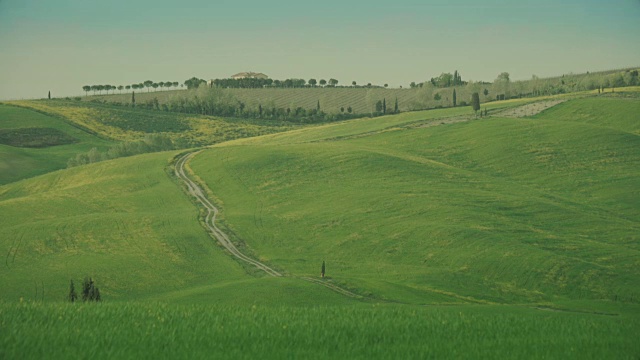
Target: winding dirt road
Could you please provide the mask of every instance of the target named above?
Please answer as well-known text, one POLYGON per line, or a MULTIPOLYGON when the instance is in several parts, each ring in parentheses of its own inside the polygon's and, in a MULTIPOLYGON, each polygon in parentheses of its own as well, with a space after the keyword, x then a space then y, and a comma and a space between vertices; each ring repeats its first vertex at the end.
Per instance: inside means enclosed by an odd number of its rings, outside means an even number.
POLYGON ((175 167, 175 173, 186 185, 190 194, 198 200, 207 210, 207 214, 205 218, 205 224, 207 229, 214 238, 235 257, 245 262, 254 266, 272 276, 277 277, 283 276, 279 272, 260 262, 245 255, 238 250, 225 233, 220 230, 215 224, 216 217, 219 211, 209 200, 200 186, 190 179, 187 175, 184 169, 186 162, 201 151, 186 154, 177 160, 175 167))
MULTIPOLYGON (((202 151, 195 151, 197 152, 188 153, 177 159, 175 166, 175 175, 184 182, 187 187, 189 194, 193 196, 203 206, 207 209, 207 214, 205 218, 205 225, 211 236, 216 240, 235 257, 243 261, 256 267, 271 276, 278 277, 284 276, 282 274, 263 263, 249 257, 239 251, 231 241, 227 235, 216 226, 215 221, 219 210, 210 202, 202 188, 192 180, 188 176, 185 170, 185 164, 194 156, 202 151)), ((323 286, 345 296, 358 299, 362 299, 363 297, 347 290, 327 281, 308 277, 298 277, 299 279, 323 286)))

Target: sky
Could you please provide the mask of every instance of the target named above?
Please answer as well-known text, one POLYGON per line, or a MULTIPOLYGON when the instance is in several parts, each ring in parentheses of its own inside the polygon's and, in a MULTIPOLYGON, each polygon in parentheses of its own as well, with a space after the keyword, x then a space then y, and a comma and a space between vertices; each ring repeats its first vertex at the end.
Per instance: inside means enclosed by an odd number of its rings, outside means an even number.
POLYGON ((385 1, 325 0, 321 1, 243 0, 156 0, 152 1, 124 0, 97 1, 79 0, 0 0, 0 99, 43 98, 49 90, 54 97, 83 95, 82 86, 97 84, 125 85, 146 80, 181 82, 194 76, 205 79, 225 78, 242 71, 262 72, 275 79, 297 78, 338 79, 340 84, 367 83, 397 87, 427 80, 444 72, 459 71, 464 80, 493 81, 500 72, 509 72, 512 80, 529 79, 534 74, 541 77, 627 67, 640 65, 640 0, 548 0, 528 1, 506 0, 458 1, 404 0, 385 1))

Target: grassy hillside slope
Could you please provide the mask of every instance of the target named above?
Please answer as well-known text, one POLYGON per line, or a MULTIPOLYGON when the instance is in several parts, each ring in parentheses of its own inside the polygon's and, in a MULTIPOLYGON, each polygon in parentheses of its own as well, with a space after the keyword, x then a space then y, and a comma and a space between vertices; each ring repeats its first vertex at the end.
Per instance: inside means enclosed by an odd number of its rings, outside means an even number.
POLYGON ((193 170, 203 178, 222 206, 226 225, 265 260, 296 274, 315 275, 324 259, 332 279, 378 297, 407 302, 557 302, 588 300, 636 302, 640 299, 639 266, 640 203, 637 180, 640 176, 640 137, 626 130, 634 113, 640 111, 640 102, 626 99, 586 99, 566 102, 534 119, 492 119, 432 127, 402 126, 380 128, 366 136, 353 136, 348 124, 340 130, 321 138, 322 128, 231 143, 210 149, 192 161, 193 170), (568 120, 556 114, 581 112, 586 106, 591 106, 580 121, 568 120))
POLYGON ((158 153, 114 160, 60 171, 0 187, 0 213, 4 214, 0 233, 0 251, 3 255, 0 271, 0 301, 32 300, 63 301, 67 293, 70 279, 75 279, 77 290, 82 277, 92 276, 101 290, 102 297, 107 301, 151 299, 178 302, 256 303, 260 304, 308 302, 314 300, 341 303, 350 301, 323 288, 294 279, 275 279, 259 281, 262 274, 248 275, 247 271, 217 246, 198 223, 196 207, 164 170, 172 153, 158 153))
POLYGON ((66 100, 40 100, 38 101, 12 101, 11 104, 32 109, 64 118, 80 127, 105 137, 120 141, 142 139, 146 134, 157 133, 166 134, 175 141, 193 146, 206 145, 239 138, 268 134, 293 129, 294 125, 275 122, 248 120, 227 119, 189 114, 170 113, 123 106, 118 106, 66 100))
MULTIPOLYGON (((101 150, 105 149, 113 143, 97 137, 71 125, 58 118, 45 115, 26 109, 0 104, 0 132, 6 132, 7 137, 16 139, 16 130, 39 128, 45 130, 54 129, 74 139, 74 143, 43 147, 22 147, 15 143, 11 146, 0 142, 0 185, 21 179, 38 175, 66 167, 68 159, 82 152, 86 152, 95 147, 101 150)), ((31 140, 38 140, 31 137, 31 140)), ((29 138, 23 140, 27 142, 29 138)))

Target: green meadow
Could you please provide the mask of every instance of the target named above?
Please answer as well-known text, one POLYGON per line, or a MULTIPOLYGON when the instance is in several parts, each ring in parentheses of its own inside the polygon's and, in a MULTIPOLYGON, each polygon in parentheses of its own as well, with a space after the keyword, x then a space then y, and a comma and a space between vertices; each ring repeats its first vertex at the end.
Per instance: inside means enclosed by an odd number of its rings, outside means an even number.
POLYGON ((614 98, 590 99, 568 101, 532 119, 489 119, 427 127, 407 127, 402 116, 371 120, 362 134, 354 137, 352 123, 307 130, 218 145, 196 157, 190 166, 204 180, 223 209, 223 221, 238 240, 247 244, 262 260, 298 275, 315 276, 323 259, 328 262, 328 275, 346 286, 379 299, 420 304, 472 302, 493 303, 571 302, 584 300, 637 302, 640 296, 638 234, 640 229, 637 185, 640 138, 632 132, 640 102, 614 98), (568 120, 555 114, 581 113, 585 116, 568 120))
MULTIPOLYGON (((173 161, 186 150, 139 155, 60 170, 75 153, 114 144, 101 138, 136 139, 139 131, 109 126, 109 119, 154 118, 160 112, 45 100, 20 104, 54 116, 0 104, 0 129, 54 128, 78 141, 39 149, 0 144, 0 163, 15 174, 2 170, 0 188, 0 290, 0 358, 331 358, 535 358, 568 359, 637 358, 640 349, 635 336, 640 332, 640 242, 640 192, 640 127, 637 116, 640 106, 636 93, 616 89, 616 94, 573 98, 530 118, 475 118, 469 107, 432 110, 295 128, 252 123, 258 130, 237 136, 215 137, 210 130, 193 133, 194 138, 218 143, 195 156, 187 165, 192 177, 209 188, 208 196, 221 211, 217 222, 242 251, 286 275, 275 279, 235 259, 213 240, 201 224, 204 213, 173 174, 173 161), (83 277, 92 276, 104 300, 101 304, 70 304, 65 301, 72 278, 78 292, 83 277), (362 298, 350 298, 302 278, 319 278, 322 261, 326 261, 327 276, 323 281, 351 290, 362 298), (225 142, 221 140, 260 135, 225 142)), ((540 98, 487 103, 490 115, 540 98)), ((172 126, 169 113, 162 123, 172 126)))
POLYGON ((79 153, 86 152, 95 147, 101 150, 108 148, 111 142, 92 135, 60 119, 42 114, 31 110, 0 104, 0 185, 9 183, 20 179, 43 174, 66 167, 68 159, 79 153), (47 135, 56 134, 55 141, 50 143, 46 143, 47 135))

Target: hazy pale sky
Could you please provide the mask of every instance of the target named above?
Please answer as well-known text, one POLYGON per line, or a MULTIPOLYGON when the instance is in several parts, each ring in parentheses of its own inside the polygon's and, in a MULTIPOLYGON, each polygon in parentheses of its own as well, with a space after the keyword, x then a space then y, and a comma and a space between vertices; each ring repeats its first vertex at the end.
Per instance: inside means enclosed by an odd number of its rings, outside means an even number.
POLYGON ((337 78, 341 84, 360 83, 388 84, 393 87, 426 80, 443 72, 459 71, 464 80, 493 81, 500 72, 508 71, 513 79, 527 79, 534 75, 547 76, 640 65, 640 0, 541 0, 537 1, 491 0, 432 1, 428 0, 363 1, 345 0, 301 1, 265 0, 156 0, 152 1, 122 0, 97 1, 83 0, 0 0, 0 99, 33 98, 45 97, 49 90, 56 96, 81 95, 81 86, 96 84, 125 85, 146 80, 182 82, 193 76, 206 79, 227 77, 241 71, 263 72, 273 78, 337 78))

